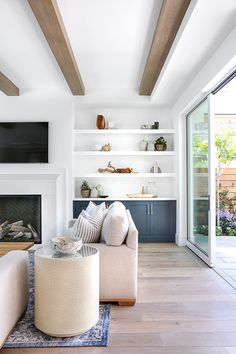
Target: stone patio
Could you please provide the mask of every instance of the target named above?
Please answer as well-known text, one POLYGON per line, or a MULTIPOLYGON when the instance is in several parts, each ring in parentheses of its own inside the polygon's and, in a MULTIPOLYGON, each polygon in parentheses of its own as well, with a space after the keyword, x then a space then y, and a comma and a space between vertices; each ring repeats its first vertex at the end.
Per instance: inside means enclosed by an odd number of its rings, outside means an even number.
POLYGON ((221 275, 226 277, 229 282, 236 288, 236 237, 234 236, 217 236, 216 239, 216 262, 217 268, 218 268, 222 271, 221 275))

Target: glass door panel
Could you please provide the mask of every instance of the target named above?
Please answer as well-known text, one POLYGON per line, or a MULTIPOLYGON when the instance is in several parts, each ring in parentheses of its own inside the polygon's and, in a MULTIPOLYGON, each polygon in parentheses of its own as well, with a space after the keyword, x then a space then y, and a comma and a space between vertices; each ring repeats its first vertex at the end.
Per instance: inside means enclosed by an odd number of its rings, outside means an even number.
MULTIPOLYGON (((214 227, 212 223, 213 218, 210 206, 213 205, 214 199, 210 200, 211 193, 213 198, 215 198, 211 187, 212 173, 212 166, 210 148, 212 140, 212 134, 210 130, 211 126, 209 105, 209 99, 206 99, 187 115, 187 176, 188 212, 188 240, 187 245, 205 261, 210 265, 212 265, 212 238, 216 236, 212 234, 214 227)), ((216 183, 213 179, 212 184, 216 183)))

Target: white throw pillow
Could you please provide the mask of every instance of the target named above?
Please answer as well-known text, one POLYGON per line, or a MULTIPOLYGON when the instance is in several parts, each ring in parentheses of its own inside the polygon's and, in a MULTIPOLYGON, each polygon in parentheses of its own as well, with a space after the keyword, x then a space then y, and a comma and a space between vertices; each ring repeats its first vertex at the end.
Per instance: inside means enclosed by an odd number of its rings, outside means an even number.
POLYGON ((129 227, 127 214, 125 206, 120 202, 115 202, 110 205, 107 214, 103 222, 101 235, 101 239, 105 241, 107 245, 114 246, 120 246, 124 241, 128 232, 128 225, 129 227))
POLYGON ((104 219, 104 215, 102 210, 100 209, 99 209, 91 215, 84 210, 83 209, 73 227, 72 237, 76 239, 81 238, 82 238, 83 243, 94 243, 99 242, 102 224, 104 219))
POLYGON ((104 218, 106 214, 108 209, 107 210, 105 202, 102 203, 98 205, 97 206, 94 202, 90 201, 86 209, 86 212, 90 214, 91 215, 92 215, 98 210, 102 210, 104 214, 104 218))

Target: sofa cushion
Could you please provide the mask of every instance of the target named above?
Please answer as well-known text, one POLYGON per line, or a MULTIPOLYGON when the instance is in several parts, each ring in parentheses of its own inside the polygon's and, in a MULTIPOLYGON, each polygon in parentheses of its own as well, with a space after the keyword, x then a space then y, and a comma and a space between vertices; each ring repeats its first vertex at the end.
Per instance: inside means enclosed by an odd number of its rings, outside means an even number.
POLYGON ((84 210, 81 213, 75 223, 73 227, 72 234, 71 236, 74 238, 82 238, 83 243, 90 243, 99 242, 102 224, 102 223, 104 219, 104 214, 102 208, 98 209, 91 215, 84 210))
POLYGON ((96 210, 102 210, 104 215, 104 218, 107 212, 107 210, 105 202, 102 203, 98 205, 97 206, 94 202, 90 201, 86 209, 86 212, 90 214, 91 215, 92 215, 98 211, 96 210))
POLYGON ((137 295, 137 251, 127 247, 125 243, 119 247, 115 247, 109 246, 104 243, 96 243, 92 245, 99 250, 99 262, 100 274, 99 278, 100 294, 100 300, 113 301, 116 299, 131 299, 135 300, 137 295))
POLYGON ((9 334, 14 327, 16 323, 22 315, 26 309, 28 302, 28 252, 26 251, 16 250, 18 251, 12 251, 0 258, 0 349, 9 334))
POLYGON ((128 230, 128 219, 125 206, 120 202, 115 202, 110 205, 102 226, 101 239, 105 241, 107 245, 114 246, 120 246, 124 241, 126 237, 128 230))

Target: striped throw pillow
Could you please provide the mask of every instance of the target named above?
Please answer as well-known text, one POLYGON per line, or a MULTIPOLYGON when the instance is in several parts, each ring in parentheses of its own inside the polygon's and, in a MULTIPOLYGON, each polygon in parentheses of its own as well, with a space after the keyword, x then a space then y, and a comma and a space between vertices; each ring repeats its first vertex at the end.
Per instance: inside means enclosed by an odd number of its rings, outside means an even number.
POLYGON ((97 210, 96 213, 92 214, 93 215, 88 214, 85 210, 83 210, 76 221, 73 228, 72 235, 73 238, 82 238, 82 242, 85 243, 94 243, 99 242, 102 224, 103 223, 104 215, 102 210, 97 210))

